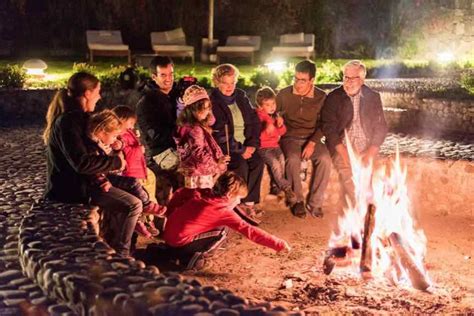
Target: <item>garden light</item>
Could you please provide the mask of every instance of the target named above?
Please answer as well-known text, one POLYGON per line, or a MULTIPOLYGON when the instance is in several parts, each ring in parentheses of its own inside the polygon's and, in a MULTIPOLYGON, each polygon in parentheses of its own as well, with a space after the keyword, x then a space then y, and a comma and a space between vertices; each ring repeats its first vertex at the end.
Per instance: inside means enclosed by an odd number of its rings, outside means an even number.
POLYGON ((445 52, 439 53, 437 55, 437 60, 439 63, 446 64, 451 62, 454 61, 454 55, 452 52, 446 51, 445 52))
POLYGON ((271 61, 267 63, 265 63, 265 65, 269 70, 274 72, 277 73, 281 73, 285 70, 287 66, 287 62, 285 61, 278 60, 276 61, 271 61))
POLYGON ((37 77, 44 77, 45 75, 44 71, 47 69, 47 65, 43 60, 39 59, 31 59, 26 61, 23 65, 23 68, 27 70, 26 71, 27 75, 29 75, 37 77))

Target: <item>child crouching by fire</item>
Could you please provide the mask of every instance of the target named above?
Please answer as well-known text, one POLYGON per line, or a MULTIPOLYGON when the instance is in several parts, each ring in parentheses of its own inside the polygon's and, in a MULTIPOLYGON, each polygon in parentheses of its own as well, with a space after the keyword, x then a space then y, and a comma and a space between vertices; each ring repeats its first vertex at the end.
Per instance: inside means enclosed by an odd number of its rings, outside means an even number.
POLYGON ((235 230, 254 242, 277 251, 290 251, 290 246, 286 241, 249 224, 240 217, 233 210, 248 193, 245 181, 233 172, 225 172, 217 180, 212 189, 192 190, 183 188, 176 191, 168 205, 167 222, 163 236, 166 245, 157 256, 165 256, 170 259, 179 261, 181 267, 187 269, 201 269, 213 253, 225 239, 228 233, 228 228, 235 230))

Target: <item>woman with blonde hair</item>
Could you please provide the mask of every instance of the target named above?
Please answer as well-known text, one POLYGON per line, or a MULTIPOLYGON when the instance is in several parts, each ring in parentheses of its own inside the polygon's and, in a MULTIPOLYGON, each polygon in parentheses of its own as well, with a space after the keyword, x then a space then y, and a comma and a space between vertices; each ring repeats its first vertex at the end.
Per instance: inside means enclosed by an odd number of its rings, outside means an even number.
POLYGON ((213 135, 223 152, 231 158, 227 169, 235 172, 244 179, 248 187, 249 193, 247 197, 243 200, 241 207, 251 216, 256 216, 259 210, 255 208, 255 204, 259 203, 260 197, 260 188, 264 165, 262 160, 257 151, 259 146, 260 128, 260 123, 256 113, 251 104, 244 90, 236 88, 239 72, 237 68, 230 64, 221 64, 214 69, 212 75, 212 79, 215 86, 210 95, 210 99, 213 106, 213 111, 216 121, 212 128, 214 132, 213 135))
POLYGON ((94 76, 84 72, 77 72, 68 79, 67 88, 58 91, 49 106, 46 118, 47 123, 43 136, 47 149, 47 183, 45 193, 46 199, 68 203, 91 203, 104 209, 124 216, 119 216, 121 222, 119 227, 115 227, 116 233, 107 241, 121 256, 129 256, 132 235, 139 215, 142 211, 142 204, 140 200, 132 195, 117 188, 112 188, 106 192, 91 186, 89 177, 99 173, 106 173, 111 171, 125 169, 125 160, 119 156, 100 156, 93 150, 94 146, 93 141, 87 137, 87 124, 89 117, 89 113, 94 111, 97 102, 100 98, 100 81, 94 76))

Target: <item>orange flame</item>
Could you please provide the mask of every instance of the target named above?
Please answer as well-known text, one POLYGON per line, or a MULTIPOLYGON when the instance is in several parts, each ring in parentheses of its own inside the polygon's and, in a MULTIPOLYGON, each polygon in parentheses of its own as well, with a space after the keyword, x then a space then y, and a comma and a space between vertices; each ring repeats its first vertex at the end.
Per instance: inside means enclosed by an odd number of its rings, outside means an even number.
MULTIPOLYGON (((391 161, 390 169, 382 166, 375 169, 371 160, 368 165, 364 166, 361 157, 355 153, 346 134, 346 140, 350 161, 355 189, 355 205, 346 197, 348 207, 344 209, 344 214, 338 218, 337 227, 330 237, 329 248, 345 247, 352 248, 354 241, 360 243, 363 237, 364 221, 369 204, 375 205, 375 225, 370 241, 372 249, 372 261, 371 273, 374 278, 385 277, 395 284, 405 284, 419 288, 421 287, 413 284, 413 279, 410 274, 410 269, 390 244, 390 236, 401 236, 403 240, 404 255, 410 260, 415 270, 422 274, 423 279, 427 285, 421 288, 426 289, 430 282, 423 264, 426 251, 426 238, 422 230, 416 228, 410 209, 410 202, 406 182, 407 170, 401 166, 399 152, 397 144, 395 161, 391 161)), ((352 266, 359 268, 360 257, 352 259, 352 266)))

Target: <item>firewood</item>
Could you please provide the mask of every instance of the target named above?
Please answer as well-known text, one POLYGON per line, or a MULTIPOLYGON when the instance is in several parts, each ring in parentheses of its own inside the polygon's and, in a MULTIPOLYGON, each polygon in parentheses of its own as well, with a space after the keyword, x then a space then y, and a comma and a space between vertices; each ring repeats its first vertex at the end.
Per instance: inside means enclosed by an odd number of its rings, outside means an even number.
POLYGON ((372 234, 374 230, 375 224, 375 214, 376 208, 374 204, 369 204, 367 210, 364 227, 364 231, 362 243, 362 249, 360 265, 360 270, 363 278, 371 278, 372 262, 373 251, 371 241, 372 234))
POLYGON ((394 232, 395 233, 390 234, 389 239, 391 245, 398 257, 402 266, 407 271, 408 275, 413 287, 420 290, 425 290, 429 288, 430 284, 426 277, 420 269, 416 264, 411 254, 407 250, 405 246, 402 238, 399 234, 394 232))

